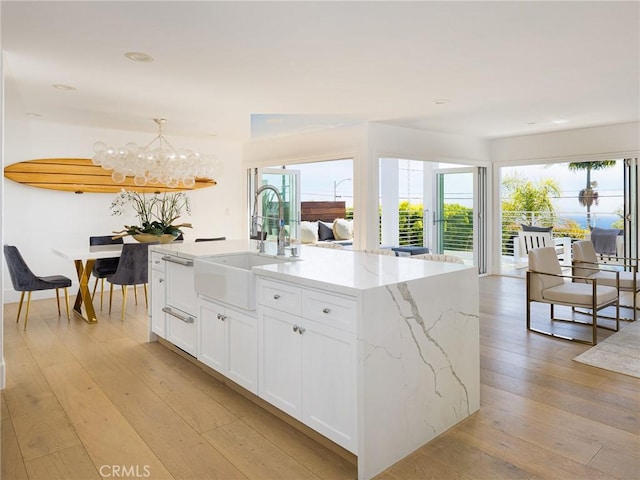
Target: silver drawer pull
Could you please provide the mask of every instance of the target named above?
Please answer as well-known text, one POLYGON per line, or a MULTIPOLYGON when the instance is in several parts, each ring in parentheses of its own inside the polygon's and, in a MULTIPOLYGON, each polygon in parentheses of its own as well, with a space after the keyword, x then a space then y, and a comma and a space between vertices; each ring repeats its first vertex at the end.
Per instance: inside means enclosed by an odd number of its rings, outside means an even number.
POLYGON ((273 294, 273 299, 277 300, 280 299, 280 295, 279 294, 275 294, 274 296, 273 294))
POLYGON ((157 279, 159 280, 159 283, 163 283, 164 281, 164 279, 162 278, 157 279))
POLYGON ((225 321, 227 317, 227 316, 224 315, 220 313, 218 313, 217 316, 218 319, 222 321, 225 321))
POLYGON ((195 322, 195 318, 190 316, 184 316, 179 314, 175 312, 169 307, 163 307, 162 310, 163 312, 168 314, 186 323, 193 323, 195 322))
POLYGON ((304 333, 307 330, 303 327, 298 327, 298 332, 300 335, 304 333))
POLYGON ((298 328, 299 328, 297 325, 293 325, 293 330, 294 332, 298 332, 298 328))
POLYGON ((327 314, 330 313, 330 309, 326 307, 322 309, 323 313, 327 314))
POLYGON ((170 262, 189 267, 192 267, 194 264, 193 260, 181 259, 181 258, 168 255, 162 257, 162 260, 170 262))

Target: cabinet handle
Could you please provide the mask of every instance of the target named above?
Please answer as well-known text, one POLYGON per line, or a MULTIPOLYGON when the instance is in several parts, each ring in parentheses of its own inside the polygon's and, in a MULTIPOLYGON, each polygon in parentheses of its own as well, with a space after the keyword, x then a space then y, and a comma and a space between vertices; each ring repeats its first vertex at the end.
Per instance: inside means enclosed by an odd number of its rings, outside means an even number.
POLYGON ((168 314, 186 323, 193 323, 195 322, 195 318, 190 316, 184 316, 179 314, 175 312, 169 307, 163 307, 162 310, 163 312, 168 314))
POLYGON ((327 314, 330 313, 330 309, 326 307, 322 309, 323 313, 327 314))
POLYGON ((297 325, 293 325, 293 330, 294 332, 298 332, 298 331, 300 327, 297 325))
POLYGON ((162 257, 162 260, 181 265, 189 267, 192 267, 194 264, 193 260, 181 259, 181 258, 168 255, 162 257))
POLYGON ((279 294, 275 294, 274 296, 273 294, 273 299, 277 300, 280 299, 280 295, 279 294))
POLYGON ((299 331, 297 332, 301 335, 307 330, 303 327, 299 326, 297 331, 299 331))
POLYGON ((220 313, 218 313, 217 316, 218 319, 222 321, 225 321, 227 317, 227 316, 224 315, 220 313))
POLYGON ((163 283, 164 281, 164 279, 163 278, 159 278, 159 283, 163 283))

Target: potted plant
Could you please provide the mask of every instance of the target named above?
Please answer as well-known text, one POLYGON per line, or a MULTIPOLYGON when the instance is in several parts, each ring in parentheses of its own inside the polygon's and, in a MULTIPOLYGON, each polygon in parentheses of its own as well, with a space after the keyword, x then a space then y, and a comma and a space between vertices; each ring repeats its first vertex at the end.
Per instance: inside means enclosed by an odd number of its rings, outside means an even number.
POLYGON ((187 214, 191 214, 189 198, 182 192, 154 194, 148 198, 145 194, 123 190, 113 199, 110 208, 113 215, 121 215, 131 207, 139 220, 139 225, 125 225, 125 229, 113 233, 118 234, 113 238, 119 238, 130 235, 139 242, 153 242, 168 243, 176 239, 182 232, 181 228, 192 228, 191 223, 174 224, 184 210, 187 214))

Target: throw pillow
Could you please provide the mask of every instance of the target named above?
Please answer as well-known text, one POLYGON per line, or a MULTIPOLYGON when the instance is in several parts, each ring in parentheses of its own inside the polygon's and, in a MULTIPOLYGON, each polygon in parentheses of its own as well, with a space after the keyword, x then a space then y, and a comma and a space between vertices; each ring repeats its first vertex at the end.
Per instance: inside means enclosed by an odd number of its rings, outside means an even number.
POLYGON ((551 232, 553 229, 553 227, 542 227, 534 226, 523 224, 521 224, 522 230, 522 231, 529 232, 551 232))
POLYGON ((319 229, 318 222, 302 221, 301 224, 301 243, 316 243, 318 240, 318 231, 319 229))
POLYGON ((347 220, 343 218, 338 219, 334 220, 333 227, 333 232, 335 239, 340 240, 349 240, 353 238, 353 225, 351 220, 347 220))
POLYGON ((318 235, 319 241, 335 240, 335 238, 333 233, 332 224, 327 224, 326 222, 318 221, 318 235))

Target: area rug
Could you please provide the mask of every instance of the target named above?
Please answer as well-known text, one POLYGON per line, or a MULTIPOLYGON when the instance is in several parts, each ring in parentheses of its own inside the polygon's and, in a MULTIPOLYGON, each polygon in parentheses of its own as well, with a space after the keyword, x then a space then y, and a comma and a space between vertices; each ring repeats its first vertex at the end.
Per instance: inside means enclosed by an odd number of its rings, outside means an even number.
POLYGON ((636 321, 631 323, 621 322, 621 329, 606 339, 585 352, 574 358, 574 360, 585 364, 635 377, 640 379, 640 321, 636 321))

